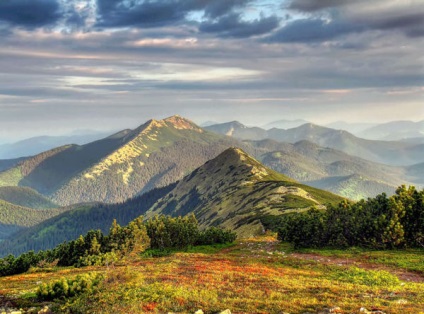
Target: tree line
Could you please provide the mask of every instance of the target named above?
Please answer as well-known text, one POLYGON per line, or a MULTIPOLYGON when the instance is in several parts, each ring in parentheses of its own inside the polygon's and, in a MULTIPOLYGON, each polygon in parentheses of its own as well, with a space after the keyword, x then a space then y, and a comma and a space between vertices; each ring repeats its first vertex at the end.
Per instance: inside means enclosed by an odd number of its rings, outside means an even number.
POLYGON ((424 190, 419 191, 413 186, 407 187, 403 185, 397 189, 393 196, 389 197, 384 193, 376 197, 354 203, 347 201, 342 201, 336 206, 329 205, 326 210, 312 209, 306 212, 289 214, 279 217, 277 222, 273 222, 274 227, 278 230, 278 238, 283 241, 291 242, 296 247, 337 247, 341 248, 354 246, 378 249, 388 249, 410 247, 424 247, 424 190))
POLYGON ((91 230, 77 239, 69 242, 64 242, 53 249, 37 252, 31 251, 24 253, 17 257, 9 255, 0 260, 0 276, 7 276, 26 272, 31 268, 46 268, 56 266, 74 266, 78 267, 92 265, 111 265, 123 259, 136 256, 149 248, 162 250, 169 249, 182 249, 190 246, 229 243, 233 242, 237 235, 233 232, 214 227, 200 230, 198 222, 193 214, 183 217, 157 216, 144 222, 142 216, 135 219, 126 226, 122 227, 114 220, 107 236, 99 230, 91 230))

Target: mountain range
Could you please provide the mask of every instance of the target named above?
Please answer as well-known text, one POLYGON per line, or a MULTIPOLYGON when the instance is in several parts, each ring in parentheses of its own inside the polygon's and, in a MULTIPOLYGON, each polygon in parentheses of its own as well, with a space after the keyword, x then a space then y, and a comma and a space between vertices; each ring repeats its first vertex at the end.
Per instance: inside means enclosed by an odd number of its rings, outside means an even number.
POLYGON ((229 148, 216 157, 193 171, 178 182, 159 189, 154 189, 142 195, 119 204, 82 204, 37 225, 22 231, 0 243, 0 256, 10 252, 17 254, 25 251, 52 248, 63 241, 75 238, 91 229, 100 229, 106 233, 114 218, 121 224, 126 224, 140 215, 145 215, 146 218, 162 214, 177 216, 194 213, 203 227, 212 226, 221 226, 233 229, 241 236, 249 236, 261 233, 263 229, 262 219, 278 216, 294 210, 302 210, 313 207, 325 208, 325 204, 341 202, 342 198, 331 193, 303 185, 264 166, 239 148, 229 148))
POLYGON ((205 131, 190 121, 178 116, 174 116, 163 120, 151 120, 133 130, 124 130, 106 138, 84 145, 68 145, 53 149, 27 159, 18 165, 0 173, 0 186, 25 186, 30 187, 61 205, 68 205, 74 203, 97 201, 110 202, 121 202, 156 187, 163 186, 174 182, 235 143, 233 139, 213 134, 205 131))
POLYGON ((415 169, 420 169, 419 165, 406 167, 390 166, 360 158, 329 146, 335 146, 366 155, 376 149, 381 157, 388 152, 387 145, 399 144, 404 150, 398 149, 393 155, 422 162, 421 145, 393 142, 378 142, 359 139, 348 133, 308 124, 289 130, 272 129, 268 131, 258 128, 250 128, 236 122, 207 127, 208 131, 199 127, 192 122, 179 116, 174 116, 163 120, 151 120, 133 130, 127 129, 100 140, 83 145, 67 145, 50 150, 29 158, 0 161, 0 186, 21 186, 30 187, 59 205, 98 201, 111 203, 124 201, 157 187, 165 186, 183 178, 188 173, 214 157, 229 147, 238 146, 272 169, 285 174, 299 181, 316 187, 325 189, 352 199, 371 197, 383 192, 392 194, 398 185, 404 183, 421 184, 420 177, 414 174, 415 169), (259 141, 246 140, 242 141, 234 137, 260 139, 259 141), (382 149, 378 149, 380 143, 387 144, 382 149), (230 137, 221 133, 229 134, 227 130, 233 130, 230 137), (277 140, 261 139, 270 136, 277 140), (416 149, 415 155, 406 152, 414 151, 411 147, 416 149), (312 142, 324 143, 322 147, 312 142))
POLYGON ((383 192, 391 195, 400 184, 423 184, 424 165, 419 144, 407 142, 387 142, 360 139, 347 132, 317 126, 309 123, 288 130, 251 128, 235 122, 202 128, 181 116, 174 116, 161 120, 150 120, 134 130, 126 129, 105 138, 82 145, 63 145, 31 157, 0 161, 0 209, 0 252, 21 252, 49 248, 93 229, 100 229, 105 232, 115 217, 122 225, 141 215, 151 217, 158 214, 183 215, 194 212, 202 226, 223 226, 237 231, 239 235, 248 236, 261 232, 267 219, 295 210, 302 210, 312 207, 324 208, 326 204, 339 202, 345 197, 352 199, 371 197, 383 192), (397 146, 390 158, 419 161, 407 166, 386 165, 346 153, 353 150, 358 155, 373 155, 378 160, 397 146))
POLYGON ((346 131, 333 129, 320 126, 310 123, 304 124, 296 128, 288 129, 275 129, 266 130, 255 127, 247 127, 238 122, 234 121, 232 122, 210 126, 204 128, 210 131, 244 140, 251 140, 272 139, 281 142, 295 143, 303 140, 307 140, 324 147, 328 147, 342 151, 348 154, 379 163, 385 163, 391 165, 402 166, 411 165, 422 162, 424 154, 424 144, 420 144, 397 141, 378 141, 359 138, 346 131))

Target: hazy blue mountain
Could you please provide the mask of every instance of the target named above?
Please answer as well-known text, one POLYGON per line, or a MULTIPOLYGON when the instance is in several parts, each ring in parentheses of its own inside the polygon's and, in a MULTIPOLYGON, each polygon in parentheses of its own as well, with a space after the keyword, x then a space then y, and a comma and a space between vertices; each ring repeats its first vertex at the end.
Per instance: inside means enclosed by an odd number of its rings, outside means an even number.
POLYGON ((344 130, 349 132, 357 136, 363 131, 367 129, 378 125, 378 123, 365 123, 357 122, 357 123, 341 121, 336 121, 323 125, 326 127, 338 130, 344 130))
POLYGON ((412 138, 424 138, 424 120, 416 122, 410 121, 394 121, 387 123, 378 125, 367 129, 359 133, 359 136, 363 138, 377 140, 386 140, 391 141, 396 140, 400 140, 412 138))
POLYGON ((26 157, 22 157, 22 158, 11 159, 7 159, 3 160, 0 159, 0 172, 14 167, 21 162, 26 159, 26 157))
POLYGON ((87 134, 83 134, 84 131, 76 131, 75 134, 64 136, 39 136, 30 138, 13 143, 4 144, 0 145, 0 159, 9 159, 28 156, 32 156, 57 147, 69 144, 75 144, 82 145, 97 140, 106 136, 111 133, 101 132, 97 132, 86 130, 87 134))
POLYGON ((205 127, 206 130, 240 139, 247 140, 259 140, 267 138, 267 131, 261 128, 257 127, 248 127, 237 121, 233 121, 227 123, 217 124, 205 127))
POLYGON ((337 130, 308 123, 295 128, 285 130, 283 129, 274 128, 267 131, 259 128, 249 128, 237 122, 231 122, 229 123, 216 125, 208 127, 207 129, 220 134, 226 135, 245 140, 258 140, 266 138, 275 140, 280 142, 295 143, 299 141, 307 140, 324 147, 330 147, 361 158, 376 162, 399 166, 404 165, 411 165, 424 161, 424 145, 399 141, 380 141, 363 139, 343 130, 337 130))
POLYGON ((294 128, 307 123, 311 123, 310 122, 302 119, 291 120, 287 120, 283 119, 282 120, 274 121, 267 124, 263 126, 263 128, 268 130, 273 128, 286 129, 294 128))

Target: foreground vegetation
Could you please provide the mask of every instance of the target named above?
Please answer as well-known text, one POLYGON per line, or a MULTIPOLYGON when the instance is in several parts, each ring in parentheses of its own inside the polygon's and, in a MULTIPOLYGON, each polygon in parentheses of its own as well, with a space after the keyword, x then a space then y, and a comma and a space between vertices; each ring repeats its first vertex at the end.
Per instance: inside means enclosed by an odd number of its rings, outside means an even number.
POLYGON ((35 252, 30 251, 17 257, 10 255, 0 260, 0 276, 5 276, 23 273, 35 267, 42 268, 50 268, 56 266, 78 266, 76 267, 95 265, 99 266, 103 265, 112 266, 117 262, 144 252, 148 248, 160 250, 175 249, 181 249, 196 245, 228 243, 232 242, 237 238, 235 233, 214 227, 211 227, 201 231, 194 215, 183 217, 173 218, 169 216, 157 216, 144 222, 142 216, 135 219, 123 228, 114 220, 109 232, 106 236, 99 230, 93 230, 73 241, 63 243, 52 250, 35 252))
POLYGON ((273 221, 273 227, 278 229, 280 240, 291 242, 297 247, 350 247, 355 246, 372 248, 376 249, 410 247, 424 247, 424 190, 418 191, 413 186, 409 187, 401 186, 396 191, 395 195, 388 197, 384 194, 355 203, 344 201, 337 206, 329 206, 325 211, 315 209, 300 213, 294 213, 279 217, 277 222, 273 221))
MULTIPOLYGON (((228 309, 233 313, 331 313, 360 313, 360 309, 377 310, 387 313, 417 314, 424 313, 424 275, 415 272, 415 282, 403 279, 410 273, 401 267, 391 265, 392 258, 388 255, 385 260, 365 261, 358 259, 353 255, 342 257, 353 264, 340 264, 339 260, 328 262, 338 251, 324 251, 325 257, 317 251, 313 253, 327 262, 307 258, 312 252, 294 252, 289 245, 281 244, 272 237, 263 237, 258 239, 240 240, 234 246, 212 246, 209 251, 203 247, 180 251, 170 255, 154 258, 137 255, 113 267, 99 266, 90 266, 82 268, 55 268, 49 272, 28 273, 16 276, 0 278, 0 294, 4 295, 17 307, 43 306, 49 304, 54 313, 193 313, 200 308, 206 313, 214 313, 228 309), (92 280, 88 288, 79 293, 64 297, 42 298, 42 291, 47 286, 60 288, 65 281, 70 287, 75 282, 86 282, 92 280)), ((408 259, 424 259, 424 250, 409 252, 408 259)))

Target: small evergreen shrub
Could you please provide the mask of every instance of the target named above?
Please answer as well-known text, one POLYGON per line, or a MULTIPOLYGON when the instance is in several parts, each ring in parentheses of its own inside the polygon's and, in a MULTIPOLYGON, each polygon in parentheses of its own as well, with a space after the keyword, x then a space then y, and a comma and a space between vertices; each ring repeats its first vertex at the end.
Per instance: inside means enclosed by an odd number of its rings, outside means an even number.
POLYGON ((66 298, 72 297, 84 293, 88 293, 92 292, 95 287, 103 280, 103 276, 101 274, 91 273, 86 274, 77 276, 75 279, 71 279, 61 278, 60 280, 46 284, 47 283, 42 283, 38 288, 36 294, 39 300, 50 300, 66 298))

